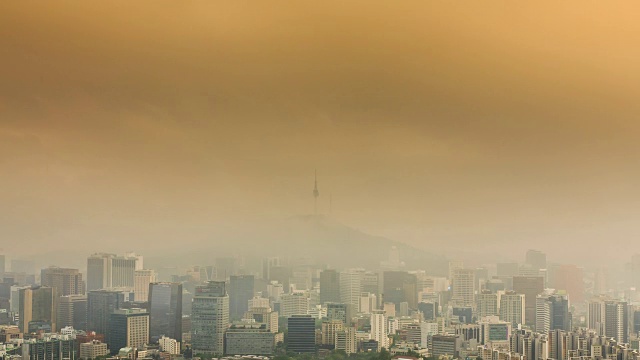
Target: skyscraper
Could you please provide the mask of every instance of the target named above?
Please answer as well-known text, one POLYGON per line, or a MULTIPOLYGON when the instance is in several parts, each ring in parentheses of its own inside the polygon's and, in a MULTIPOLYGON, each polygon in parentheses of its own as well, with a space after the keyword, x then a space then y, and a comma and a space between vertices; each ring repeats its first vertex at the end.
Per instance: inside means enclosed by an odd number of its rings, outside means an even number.
POLYGON ((254 296, 254 275, 233 275, 230 277, 229 290, 230 314, 230 319, 237 320, 242 319, 244 314, 248 309, 248 303, 254 296))
POLYGON ((34 327, 39 327, 46 326, 51 333, 57 331, 57 304, 58 298, 55 288, 40 286, 35 286, 30 288, 21 289, 19 293, 19 326, 21 331, 27 333, 36 330, 34 327))
POLYGON ((103 290, 97 290, 89 291, 87 298, 87 310, 88 314, 87 321, 87 330, 96 332, 96 333, 105 335, 105 337, 109 337, 109 326, 111 318, 111 313, 123 306, 124 302, 124 294, 121 292, 101 289, 103 290))
POLYGON ((340 290, 339 288, 340 298, 340 302, 346 304, 350 305, 354 309, 358 309, 361 292, 361 278, 363 271, 356 269, 349 269, 340 272, 339 276, 340 290))
POLYGON ((145 302, 150 300, 149 297, 150 284, 157 281, 157 277, 155 271, 147 269, 143 269, 141 270, 136 270, 134 274, 134 301, 139 302, 145 302))
POLYGON ((224 335, 229 323, 229 298, 226 291, 226 284, 222 281, 210 281, 205 285, 196 287, 196 292, 193 299, 191 321, 192 327, 191 332, 192 348, 194 354, 201 354, 223 355, 224 351, 224 335))
POLYGON ((387 332, 388 327, 386 314, 384 310, 376 310, 371 313, 370 318, 371 330, 370 334, 370 338, 378 342, 378 352, 382 348, 389 349, 388 330, 387 332))
POLYGON ((88 317, 87 308, 87 295, 68 295, 59 297, 57 317, 57 326, 61 329, 65 327, 71 326, 75 329, 82 330, 87 330, 87 315, 88 317))
POLYGON ((136 267, 139 261, 137 256, 117 256, 113 254, 98 253, 90 256, 87 261, 87 291, 118 287, 134 288, 134 282, 136 267))
POLYGON ((525 295, 525 307, 524 311, 525 319, 525 324, 532 326, 536 326, 536 297, 544 291, 544 278, 537 276, 529 277, 531 276, 517 276, 513 278, 513 290, 517 293, 525 295))
POLYGON ((320 303, 324 304, 328 302, 340 302, 340 287, 339 274, 336 270, 332 269, 325 269, 320 274, 320 303))
POLYGON ((401 302, 407 302, 411 308, 417 308, 417 278, 415 274, 410 274, 404 271, 385 271, 383 274, 383 298, 384 302, 394 303, 398 312, 399 310, 399 306, 401 302))
POLYGON ((498 298, 497 294, 492 293, 488 290, 483 290, 479 295, 478 293, 476 309, 477 313, 477 318, 481 319, 488 316, 494 316, 498 315, 498 298))
POLYGON ((144 345, 148 343, 149 339, 149 315, 147 311, 143 309, 120 309, 114 311, 110 316, 110 320, 109 339, 108 343, 112 354, 117 354, 119 350, 126 347, 135 348, 140 350, 144 348, 144 345))
POLYGON ((316 349, 315 344, 315 319, 309 315, 294 315, 289 317, 287 321, 288 325, 287 350, 294 353, 314 353, 316 349))
POLYGON ((164 335, 180 342, 182 341, 182 284, 178 283, 150 283, 149 288, 150 330, 149 330, 151 339, 155 341, 164 335))
POLYGON ((475 273, 473 269, 457 269, 453 271, 452 300, 453 303, 460 306, 473 306, 475 303, 475 273))
POLYGON ((614 300, 605 301, 604 308, 604 326, 605 336, 613 338, 620 342, 625 343, 629 343, 629 328, 628 323, 629 319, 627 302, 614 300))
POLYGON ((515 327, 525 322, 525 317, 524 312, 526 304, 526 299, 524 294, 519 294, 513 291, 509 291, 504 294, 500 297, 500 320, 506 321, 511 323, 515 327))
POLYGON ((58 296, 77 295, 81 295, 85 293, 84 288, 84 283, 82 279, 82 275, 78 269, 71 269, 55 267, 50 267, 41 270, 41 285, 55 288, 58 296))

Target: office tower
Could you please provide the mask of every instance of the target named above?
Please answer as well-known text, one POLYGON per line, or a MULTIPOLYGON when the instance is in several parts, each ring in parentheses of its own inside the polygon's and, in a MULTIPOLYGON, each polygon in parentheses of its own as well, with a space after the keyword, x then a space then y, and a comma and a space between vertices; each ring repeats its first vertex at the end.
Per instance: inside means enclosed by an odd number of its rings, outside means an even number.
POLYGON ((376 310, 371 313, 370 320, 371 329, 370 332, 370 338, 378 342, 378 352, 383 348, 388 349, 389 347, 388 329, 387 318, 386 314, 384 310, 376 310))
POLYGON ((310 305, 309 298, 308 294, 300 292, 295 293, 283 294, 281 297, 281 303, 280 316, 285 317, 289 317, 293 315, 306 315, 309 309, 310 305))
POLYGON ((289 317, 287 321, 288 326, 287 351, 295 353, 315 353, 315 319, 309 315, 294 315, 289 317))
POLYGON ((320 273, 320 303, 324 305, 325 303, 330 302, 341 302, 340 293, 340 287, 339 274, 336 270, 328 269, 324 270, 320 273))
POLYGON ((111 254, 100 253, 91 255, 87 261, 87 291, 109 288, 121 287, 134 288, 134 282, 136 267, 138 261, 138 257, 118 256, 111 254))
POLYGON ((6 271, 6 257, 4 254, 0 254, 0 276, 3 276, 6 271))
POLYGON ((547 266, 546 261, 546 254, 538 250, 528 250, 526 254, 525 263, 530 265, 534 268, 538 269, 546 269, 547 266))
POLYGON ((342 321, 346 325, 350 324, 351 320, 351 315, 350 306, 346 304, 338 303, 326 303, 327 311, 327 320, 338 320, 342 321))
POLYGON ((55 289, 50 287, 39 286, 36 286, 24 289, 21 289, 19 293, 19 325, 21 332, 28 333, 34 332, 40 328, 43 328, 49 332, 53 332, 57 331, 57 305, 58 297, 55 289))
POLYGON ((606 298, 601 296, 591 300, 588 304, 588 308, 587 321, 588 329, 593 330, 599 335, 604 335, 605 331, 604 327, 605 315, 606 312, 605 305, 606 298))
POLYGON ((569 300, 567 295, 554 293, 554 292, 549 291, 539 295, 536 299, 536 332, 543 333, 547 333, 551 330, 562 330, 567 332, 571 330, 571 315, 569 312, 569 300))
POLYGON ((21 347, 21 355, 20 359, 25 360, 60 360, 74 359, 79 358, 76 349, 77 345, 76 341, 72 336, 55 334, 45 334, 41 339, 25 339, 21 347))
POLYGON ((288 293, 291 291, 290 286, 291 271, 290 268, 282 266, 275 266, 271 267, 270 274, 270 281, 276 281, 281 284, 283 289, 284 293, 288 293))
POLYGON ((57 326, 61 329, 69 326, 79 330, 87 330, 87 295, 68 295, 59 297, 58 303, 57 322, 57 326))
POLYGON ((111 269, 112 263, 111 259, 116 256, 112 254, 99 253, 91 255, 87 260, 87 291, 97 290, 111 287, 111 276, 112 272, 111 269))
POLYGON ((485 317, 490 316, 494 316, 498 315, 498 295, 488 290, 483 290, 477 297, 476 305, 477 317, 479 320, 485 317))
POLYGON ((453 280, 453 274, 455 270, 462 269, 464 268, 464 262, 461 260, 450 260, 448 263, 448 279, 453 280))
POLYGON ((226 285, 224 281, 210 281, 205 285, 197 287, 195 295, 193 299, 191 320, 192 326, 191 335, 193 354, 209 354, 221 356, 224 352, 224 335, 229 323, 229 298, 226 291, 226 285))
POLYGON ((298 290, 308 290, 312 288, 312 268, 308 265, 301 265, 297 266, 293 266, 290 281, 292 288, 298 290))
POLYGON ((397 310, 399 310, 399 306, 401 302, 408 302, 411 309, 418 307, 417 306, 417 278, 415 274, 410 274, 404 271, 385 271, 383 274, 383 301, 395 304, 397 310))
POLYGON ((108 349, 107 344, 102 342, 98 340, 92 340, 85 343, 79 343, 79 353, 80 359, 85 360, 90 360, 94 359, 108 355, 108 349))
POLYGON ((423 315, 424 320, 427 321, 431 320, 435 320, 438 314, 438 307, 437 303, 429 302, 422 302, 418 304, 418 309, 423 315))
POLYGON ((571 297, 572 301, 576 303, 582 303, 584 300, 585 287, 583 277, 583 269, 571 264, 565 264, 561 265, 553 266, 550 279, 551 287, 558 290, 565 290, 567 294, 571 297))
POLYGON ((519 274, 519 264, 517 263, 498 263, 496 264, 497 270, 497 276, 501 277, 505 276, 509 277, 518 276, 519 274))
POLYGON ((536 322, 536 297, 544 291, 544 279, 540 277, 517 276, 513 278, 513 289, 516 293, 525 295, 525 307, 524 311, 525 319, 525 324, 531 326, 535 326, 536 322))
POLYGON ((269 257, 271 258, 267 258, 263 259, 263 265, 262 276, 263 280, 269 281, 270 280, 271 268, 274 267, 279 266, 281 265, 280 260, 278 257, 269 257))
POLYGON ((437 359, 443 356, 454 358, 454 359, 459 357, 459 353, 462 345, 462 341, 460 337, 456 335, 433 335, 431 342, 431 348, 430 355, 437 359))
POLYGON ((182 340, 182 284, 178 283, 150 283, 148 292, 149 296, 150 338, 154 341, 164 335, 179 342, 183 341, 182 340))
POLYGON ((280 301, 280 298, 284 291, 283 285, 277 282, 277 281, 273 281, 267 285, 267 293, 271 301, 280 301))
POLYGON ((335 349, 344 351, 348 355, 357 353, 357 346, 356 329, 353 327, 345 327, 343 330, 336 333, 335 342, 335 349))
POLYGON ((225 353, 227 356, 246 355, 251 355, 268 356, 273 354, 275 342, 275 334, 269 331, 264 324, 234 324, 225 332, 225 353))
POLYGON ((278 333, 278 326, 279 328, 278 319, 278 312, 273 311, 268 307, 253 307, 247 311, 244 315, 244 319, 256 321, 254 322, 258 323, 262 323, 266 324, 269 331, 274 333, 278 333))
POLYGON ((336 332, 343 331, 344 327, 344 323, 339 320, 328 320, 322 322, 321 327, 321 344, 331 349, 335 348, 335 344, 336 332))
POLYGON ((70 269, 55 267, 50 267, 41 270, 41 285, 54 288, 59 296, 74 295, 80 295, 84 294, 84 283, 82 279, 82 275, 78 269, 70 269))
POLYGON ((87 330, 96 332, 96 333, 105 335, 105 337, 109 337, 109 326, 111 318, 111 314, 116 310, 121 308, 124 304, 125 301, 123 292, 102 289, 90 291, 87 296, 87 310, 88 314, 87 321, 87 330))
POLYGON ((621 301, 610 300, 604 302, 604 336, 611 337, 622 343, 629 343, 628 320, 629 322, 628 313, 628 306, 627 302, 621 301))
POLYGON ((474 297, 475 293, 475 272, 471 269, 457 269, 453 271, 452 300, 453 304, 461 306, 473 306, 475 301, 474 297))
POLYGON ((111 287, 117 287, 134 288, 134 281, 135 277, 136 265, 138 262, 138 257, 117 256, 112 259, 112 264, 111 269, 112 273, 111 278, 111 287))
POLYGON ((143 309, 120 309, 114 311, 111 315, 109 333, 109 339, 108 343, 112 354, 117 354, 119 350, 126 347, 142 350, 149 340, 149 313, 143 309))
POLYGON ((154 270, 144 269, 140 270, 136 270, 134 274, 134 302, 145 302, 150 301, 149 296, 150 284, 157 281, 157 276, 154 270))
POLYGON ((339 291, 340 295, 341 303, 348 304, 354 309, 357 309, 359 305, 359 300, 361 292, 361 282, 360 282, 363 271, 356 269, 351 269, 340 272, 339 277, 340 288, 339 291))
POLYGON ((525 322, 525 314, 524 312, 526 304, 526 298, 524 294, 519 294, 513 291, 509 291, 504 294, 500 297, 500 319, 504 321, 510 322, 515 327, 525 322))
POLYGON ((568 336, 564 331, 560 330, 551 330, 548 337, 549 339, 549 358, 557 360, 567 360, 568 342, 568 336))
POLYGON ((372 311, 377 310, 377 298, 375 294, 372 294, 367 292, 363 292, 360 296, 359 307, 358 311, 361 313, 366 314, 370 314, 372 311))
POLYGON ((124 257, 127 258, 131 259, 135 259, 135 263, 134 270, 136 271, 145 269, 144 268, 143 256, 135 253, 133 252, 129 252, 124 254, 124 257))
POLYGON ((248 309, 248 303, 254 296, 254 275, 232 275, 230 279, 228 292, 230 305, 230 319, 237 320, 241 319, 243 315, 248 309))
POLYGON ((364 272, 362 275, 361 282, 362 288, 362 292, 367 292, 375 295, 379 299, 380 290, 379 275, 373 272, 364 272))

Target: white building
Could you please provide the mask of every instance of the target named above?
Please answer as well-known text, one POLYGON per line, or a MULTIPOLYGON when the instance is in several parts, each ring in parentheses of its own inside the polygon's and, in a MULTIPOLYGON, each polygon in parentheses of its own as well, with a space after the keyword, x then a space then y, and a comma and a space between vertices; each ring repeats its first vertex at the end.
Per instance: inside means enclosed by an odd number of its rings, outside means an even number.
POLYGON ((387 327, 388 327, 386 313, 382 310, 376 310, 371 313, 370 321, 371 325, 370 338, 378 342, 378 351, 382 348, 389 348, 389 343, 387 327))
POLYGON ((525 324, 525 294, 518 294, 512 291, 510 291, 501 295, 500 300, 500 319, 504 321, 510 322, 515 328, 520 324, 525 324))
POLYGON ((364 271, 360 269, 351 269, 340 272, 339 279, 340 294, 341 302, 345 304, 351 304, 353 309, 357 309, 359 306, 361 291, 361 278, 363 275, 364 271))
POLYGON ((370 294, 372 293, 364 292, 366 293, 361 293, 359 305, 359 312, 365 314, 370 314, 372 311, 377 309, 377 298, 375 294, 370 294))
POLYGON ((171 354, 180 354, 180 342, 174 339, 163 336, 159 339, 159 347, 161 351, 170 353, 171 354))
POLYGON ((157 281, 157 277, 155 271, 147 269, 141 270, 136 270, 134 274, 134 301, 139 302, 144 302, 149 301, 149 290, 150 284, 157 281))

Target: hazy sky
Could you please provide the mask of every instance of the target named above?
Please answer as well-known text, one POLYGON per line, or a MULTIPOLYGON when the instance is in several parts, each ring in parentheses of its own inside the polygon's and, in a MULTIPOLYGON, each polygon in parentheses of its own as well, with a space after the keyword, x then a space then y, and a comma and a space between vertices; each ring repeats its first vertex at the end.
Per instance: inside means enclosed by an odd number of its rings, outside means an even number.
MULTIPOLYGON (((220 231, 312 212, 313 170, 318 168, 321 211, 325 213, 332 193, 334 219, 362 230, 424 248, 436 246, 515 250, 513 258, 524 257, 519 251, 533 246, 545 250, 621 245, 623 254, 639 251, 640 191, 640 40, 639 3, 591 1, 464 2, 424 1, 152 1, 0 1, 0 249, 16 242, 40 245, 55 241, 62 248, 81 245, 89 249, 112 246, 141 249, 147 241, 223 241, 220 231)), ((593 250, 572 258, 601 255, 593 250)), ((566 250, 549 258, 563 259, 566 250)))

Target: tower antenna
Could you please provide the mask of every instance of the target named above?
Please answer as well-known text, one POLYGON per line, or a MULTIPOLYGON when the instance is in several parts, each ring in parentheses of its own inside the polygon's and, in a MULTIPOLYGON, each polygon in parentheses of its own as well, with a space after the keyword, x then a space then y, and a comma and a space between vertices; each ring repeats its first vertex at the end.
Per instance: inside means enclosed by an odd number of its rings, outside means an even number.
POLYGON ((314 200, 314 210, 316 216, 317 214, 317 200, 319 196, 319 193, 317 183, 317 170, 314 170, 314 188, 313 192, 314 200))

